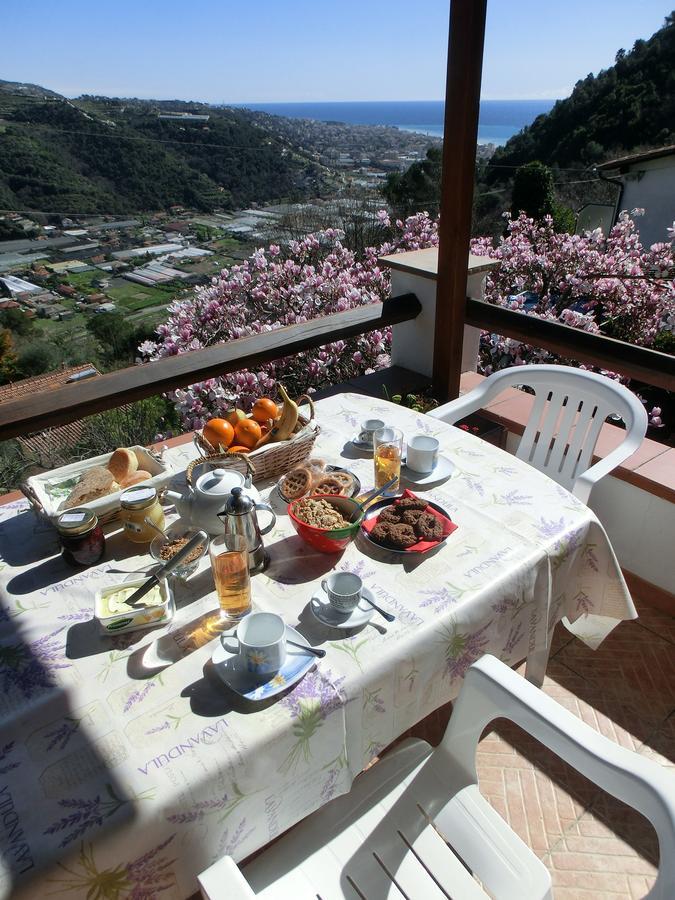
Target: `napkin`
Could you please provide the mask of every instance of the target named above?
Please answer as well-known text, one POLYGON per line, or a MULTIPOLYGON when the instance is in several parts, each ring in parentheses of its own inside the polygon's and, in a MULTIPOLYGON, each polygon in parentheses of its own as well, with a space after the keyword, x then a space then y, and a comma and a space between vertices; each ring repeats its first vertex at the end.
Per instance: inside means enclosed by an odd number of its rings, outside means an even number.
MULTIPOLYGON (((435 517, 441 522, 443 529, 443 540, 455 531, 458 526, 445 516, 432 507, 428 506, 425 511, 435 517)), ((438 545, 439 541, 422 541, 422 539, 402 552, 409 552, 422 553, 427 551, 438 545)), ((376 516, 363 523, 363 527, 369 534, 376 525, 376 516)), ((419 497, 409 490, 407 488, 400 499, 424 499, 419 497)), ((398 501, 395 501, 393 505, 397 505, 398 501)))

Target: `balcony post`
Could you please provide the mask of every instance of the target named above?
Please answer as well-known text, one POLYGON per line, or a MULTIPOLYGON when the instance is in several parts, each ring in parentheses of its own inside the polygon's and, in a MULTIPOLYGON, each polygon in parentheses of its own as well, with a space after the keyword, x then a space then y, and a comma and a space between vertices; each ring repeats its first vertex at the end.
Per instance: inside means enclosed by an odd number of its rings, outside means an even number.
MULTIPOLYGON (((403 252, 379 258, 378 264, 391 269, 391 292, 393 298, 412 291, 421 303, 421 311, 415 319, 392 326, 392 344, 391 355, 392 365, 405 368, 431 378, 433 373, 435 326, 437 319, 437 298, 438 252, 437 248, 403 252)), ((485 279, 488 271, 496 267, 499 263, 487 257, 478 257, 470 255, 465 266, 467 273, 462 296, 484 300, 485 279)), ((460 332, 458 368, 460 372, 476 371, 479 345, 480 329, 463 323, 460 332)))
POLYGON ((487 0, 451 0, 446 86, 441 202, 439 230, 439 253, 433 361, 433 375, 434 391, 441 401, 458 397, 462 364, 468 266, 470 238, 484 38, 487 0))

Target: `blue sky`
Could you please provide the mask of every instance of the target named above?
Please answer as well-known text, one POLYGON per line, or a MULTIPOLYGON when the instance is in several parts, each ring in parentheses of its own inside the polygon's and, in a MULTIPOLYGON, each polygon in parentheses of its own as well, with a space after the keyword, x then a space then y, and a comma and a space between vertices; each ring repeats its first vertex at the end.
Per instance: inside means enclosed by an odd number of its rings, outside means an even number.
MULTIPOLYGON (((86 92, 104 95, 192 99, 213 102, 239 102, 439 99, 443 98, 449 0, 341 0, 329 3, 324 0, 160 0, 116 0, 115 4, 76 0, 1 0, 2 47, 0 78, 38 83, 70 96, 86 92)), ((629 49, 637 38, 651 36, 671 9, 672 0, 570 0, 557 4, 532 0, 489 0, 483 80, 484 99, 555 98, 566 96, 579 78, 612 64, 617 48, 629 49)))

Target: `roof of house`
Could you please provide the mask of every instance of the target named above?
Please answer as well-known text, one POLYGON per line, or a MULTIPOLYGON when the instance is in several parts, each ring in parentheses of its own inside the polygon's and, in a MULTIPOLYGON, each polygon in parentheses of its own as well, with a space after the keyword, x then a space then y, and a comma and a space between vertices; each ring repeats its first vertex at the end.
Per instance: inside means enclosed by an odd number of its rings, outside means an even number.
POLYGON ((53 390, 64 386, 73 376, 91 369, 97 375, 101 374, 93 364, 88 363, 80 365, 68 367, 55 371, 24 379, 8 384, 0 386, 0 403, 21 398, 39 391, 53 390))
POLYGON ((596 169, 605 170, 619 168, 627 168, 635 164, 671 155, 675 155, 675 145, 669 145, 667 146, 610 160, 597 165, 596 169))
MULTIPOLYGON (((53 390, 64 386, 76 375, 90 371, 97 376, 101 374, 92 363, 68 367, 60 370, 25 379, 6 385, 0 386, 0 403, 20 399, 39 391, 53 390)), ((40 459, 48 459, 56 448, 72 446, 80 438, 82 431, 82 421, 76 421, 60 426, 17 439, 22 446, 40 459)))

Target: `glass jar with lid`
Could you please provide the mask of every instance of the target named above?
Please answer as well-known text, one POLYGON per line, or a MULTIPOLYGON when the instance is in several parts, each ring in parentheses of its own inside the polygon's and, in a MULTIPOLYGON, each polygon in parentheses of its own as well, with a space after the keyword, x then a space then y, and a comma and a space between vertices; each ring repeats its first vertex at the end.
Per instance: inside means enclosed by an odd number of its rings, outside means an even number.
POLYGON ((158 529, 165 530, 165 520, 164 513, 158 499, 157 491, 153 486, 137 485, 123 491, 120 496, 120 517, 126 537, 131 541, 137 543, 149 543, 157 533, 144 521, 148 519, 155 524, 158 529))
POLYGON ((57 517, 56 525, 61 543, 63 560, 72 566, 85 566, 97 564, 104 555, 105 547, 105 537, 96 515, 93 511, 83 508, 73 508, 62 513, 57 517))

